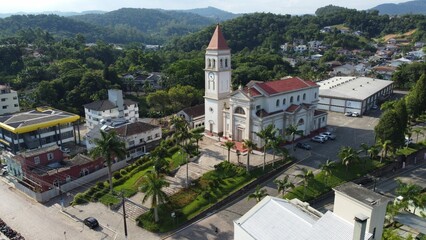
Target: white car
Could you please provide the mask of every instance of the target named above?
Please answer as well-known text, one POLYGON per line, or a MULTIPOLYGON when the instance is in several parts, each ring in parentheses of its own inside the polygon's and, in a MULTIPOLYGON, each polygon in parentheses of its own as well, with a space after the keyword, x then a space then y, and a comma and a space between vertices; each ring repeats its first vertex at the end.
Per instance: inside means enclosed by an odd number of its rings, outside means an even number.
POLYGON ((358 117, 361 115, 357 112, 353 112, 352 115, 352 117, 358 117))
POLYGON ((352 116, 352 112, 348 111, 347 113, 346 111, 344 115, 347 116, 352 116))
POLYGON ((327 139, 326 138, 326 137, 318 135, 316 137, 315 135, 312 139, 311 137, 311 141, 317 142, 320 143, 325 143, 327 139))
POLYGON ((330 132, 323 132, 318 135, 327 137, 327 139, 335 140, 336 139, 336 135, 335 135, 330 132))

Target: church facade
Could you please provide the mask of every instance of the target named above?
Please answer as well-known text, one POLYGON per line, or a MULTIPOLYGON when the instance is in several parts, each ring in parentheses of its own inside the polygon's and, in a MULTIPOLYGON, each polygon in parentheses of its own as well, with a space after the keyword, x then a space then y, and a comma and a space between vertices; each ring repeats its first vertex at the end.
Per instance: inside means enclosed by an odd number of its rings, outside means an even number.
POLYGON ((251 81, 245 86, 233 91, 231 85, 231 52, 222 33, 218 24, 206 50, 205 61, 205 133, 214 136, 221 136, 235 141, 252 140, 259 147, 263 146, 263 141, 255 134, 267 126, 272 124, 282 136, 289 125, 294 125, 306 135, 327 125, 327 113, 316 109, 319 101, 319 85, 311 81, 301 79, 297 77, 288 77, 277 80, 264 82, 258 81, 251 81))

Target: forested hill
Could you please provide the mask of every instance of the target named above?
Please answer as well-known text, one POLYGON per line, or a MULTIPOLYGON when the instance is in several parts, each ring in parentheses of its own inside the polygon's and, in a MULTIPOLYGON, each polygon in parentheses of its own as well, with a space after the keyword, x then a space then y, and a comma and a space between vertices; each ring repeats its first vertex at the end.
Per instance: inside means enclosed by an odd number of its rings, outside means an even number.
POLYGON ((203 27, 213 24, 215 20, 211 18, 204 17, 194 13, 179 11, 169 11, 158 9, 147 9, 127 8, 123 8, 118 10, 109 12, 104 14, 88 14, 69 17, 72 19, 100 26, 108 26, 115 29, 125 28, 132 29, 148 34, 152 37, 163 41, 173 36, 180 36, 197 31, 203 27))
POLYGON ((410 1, 396 4, 392 3, 381 4, 373 8, 372 9, 372 10, 376 10, 380 12, 380 14, 398 15, 411 14, 426 14, 426 0, 413 0, 415 1, 410 1))
POLYGON ((102 40, 107 42, 116 43, 141 42, 144 43, 154 42, 154 40, 140 31, 128 28, 116 28, 100 26, 79 21, 70 18, 62 17, 55 15, 46 15, 43 14, 39 15, 14 15, 0 20, 0 39, 10 38, 14 36, 19 35, 29 29, 41 29, 49 32, 50 35, 58 39, 73 37, 77 34, 82 34, 88 42, 93 42, 98 40, 102 40))
POLYGON ((186 12, 188 12, 200 15, 201 16, 214 19, 216 21, 222 21, 232 19, 242 15, 243 14, 236 14, 229 12, 213 7, 210 6, 206 8, 201 8, 185 10, 181 10, 181 11, 186 12))

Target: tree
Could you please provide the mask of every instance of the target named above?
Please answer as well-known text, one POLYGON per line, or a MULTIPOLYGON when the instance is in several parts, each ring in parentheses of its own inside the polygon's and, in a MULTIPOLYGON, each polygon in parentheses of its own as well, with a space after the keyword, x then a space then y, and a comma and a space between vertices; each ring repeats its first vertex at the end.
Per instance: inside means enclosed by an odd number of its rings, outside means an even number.
POLYGON ((341 149, 339 151, 338 155, 341 160, 342 164, 344 164, 346 167, 346 171, 348 171, 348 168, 351 163, 359 159, 358 152, 354 149, 348 146, 344 147, 341 147, 341 149))
MULTIPOLYGON (((415 203, 413 202, 417 201, 417 203, 421 203, 423 199, 419 198, 415 198, 420 196, 422 192, 422 188, 419 186, 414 184, 410 184, 404 183, 398 179, 397 181, 399 186, 398 187, 396 190, 396 193, 404 198, 401 200, 407 204, 407 206, 411 202, 415 203)), ((424 206, 423 204, 422 208, 424 206)))
POLYGON ((110 192, 113 193, 112 173, 112 169, 111 169, 113 157, 120 159, 125 156, 126 150, 125 143, 118 137, 115 131, 104 132, 106 131, 100 131, 101 135, 101 139, 95 139, 94 141, 96 146, 91 150, 90 155, 95 158, 102 157, 107 164, 108 169, 108 173, 110 188, 110 192))
POLYGON ((226 141, 228 142, 224 142, 226 143, 224 144, 227 149, 228 153, 228 162, 230 162, 230 153, 231 149, 235 147, 235 142, 231 141, 226 141))
POLYGON ((383 159, 387 157, 387 155, 391 142, 392 141, 388 140, 383 141, 379 139, 379 142, 378 143, 382 149, 381 150, 381 156, 380 161, 381 163, 383 159))
POLYGON ((368 152, 369 156, 373 161, 376 158, 380 151, 379 147, 377 145, 373 145, 369 147, 368 152))
POLYGON ((283 140, 284 139, 280 136, 275 136, 272 140, 271 138, 270 146, 272 149, 273 153, 272 166, 274 166, 276 154, 278 150, 279 152, 281 148, 280 145, 283 140))
POLYGON ((287 174, 282 180, 276 179, 273 181, 277 186, 277 188, 278 192, 282 194, 283 197, 287 189, 293 189, 295 187, 293 183, 289 181, 289 178, 287 174))
POLYGON ((405 126, 401 123, 401 119, 397 112, 393 110, 387 110, 381 117, 378 124, 375 126, 375 130, 376 138, 382 142, 384 142, 387 140, 391 141, 390 145, 395 149, 396 149, 404 145, 405 133, 405 126))
POLYGON ((199 141, 203 141, 202 140, 204 136, 202 133, 197 132, 193 132, 192 137, 196 142, 197 150, 198 153, 199 151, 199 141))
POLYGON ((286 134, 291 136, 292 140, 292 149, 294 152, 295 148, 294 144, 295 138, 295 136, 298 135, 303 135, 303 131, 302 130, 298 130, 297 125, 289 125, 285 130, 286 134))
POLYGON ((416 143, 418 143, 418 141, 419 135, 424 136, 423 130, 420 128, 413 128, 411 131, 411 132, 416 134, 416 143))
POLYGON ((255 149, 256 145, 256 144, 251 141, 252 140, 246 139, 243 142, 243 148, 247 150, 247 163, 246 168, 247 172, 249 172, 250 162, 250 155, 254 147, 255 149))
POLYGON ((264 197, 268 195, 267 190, 265 189, 261 189, 260 185, 257 185, 255 190, 256 191, 252 193, 248 196, 248 200, 253 199, 255 199, 257 203, 261 201, 264 197))
POLYGON ((142 200, 142 204, 146 202, 148 198, 151 198, 151 206, 154 210, 154 217, 155 223, 159 221, 158 211, 157 209, 158 205, 162 204, 163 203, 167 200, 167 196, 165 192, 163 192, 161 188, 169 186, 169 183, 160 175, 157 172, 153 171, 149 172, 144 176, 145 180, 142 184, 141 187, 141 191, 145 193, 145 195, 142 200))
POLYGON ((267 148, 269 147, 270 142, 274 137, 276 133, 276 130, 272 124, 270 124, 265 128, 260 131, 255 133, 259 138, 263 139, 264 143, 263 150, 264 154, 263 159, 263 171, 265 171, 266 159, 267 152, 267 148))
POLYGON ((304 186, 303 193, 303 200, 305 199, 306 191, 306 189, 310 181, 312 181, 314 179, 314 175, 312 171, 313 170, 307 170, 306 168, 302 168, 302 173, 296 175, 296 177, 301 178, 303 182, 303 188, 304 186))
POLYGON ((326 181, 328 177, 332 174, 333 168, 334 170, 336 166, 334 161, 332 161, 328 159, 325 164, 321 164, 320 167, 321 169, 324 173, 324 182, 326 185, 326 181))
POLYGON ((417 208, 424 208, 426 205, 426 193, 421 193, 421 194, 414 196, 414 198, 412 199, 414 207, 413 212, 415 214, 417 208))
POLYGON ((164 144, 160 144, 155 150, 151 152, 151 159, 153 159, 154 163, 154 167, 157 172, 159 173, 163 173, 167 171, 168 166, 169 162, 165 158, 169 156, 169 154, 166 147, 165 148, 164 144))
POLYGON ((360 146, 366 157, 367 155, 368 157, 368 151, 370 147, 366 144, 365 143, 361 143, 361 145, 360 146))

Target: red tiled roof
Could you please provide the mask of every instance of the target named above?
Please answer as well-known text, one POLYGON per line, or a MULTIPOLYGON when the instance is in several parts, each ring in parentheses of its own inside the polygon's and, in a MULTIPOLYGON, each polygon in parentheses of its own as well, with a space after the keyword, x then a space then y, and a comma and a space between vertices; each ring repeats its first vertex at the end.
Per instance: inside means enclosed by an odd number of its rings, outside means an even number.
POLYGON ((318 86, 316 83, 308 80, 304 80, 297 77, 291 77, 293 78, 289 78, 272 81, 261 83, 255 84, 258 86, 270 95, 280 93, 291 91, 318 86))
POLYGON ((246 87, 242 90, 244 90, 244 92, 250 96, 258 96, 262 94, 256 89, 252 87, 248 88, 249 87, 246 87))
POLYGON ((314 112, 314 116, 323 115, 321 114, 326 114, 326 112, 325 111, 315 110, 314 112))
POLYGON ((374 70, 379 71, 385 71, 392 72, 396 70, 396 68, 395 67, 387 66, 377 66, 373 68, 374 70))
POLYGON ((289 106, 286 110, 286 112, 292 112, 296 111, 299 107, 299 105, 293 104, 289 106))
POLYGON ((225 50, 229 49, 229 48, 223 35, 219 23, 216 27, 215 31, 207 48, 207 49, 212 50, 225 50))

